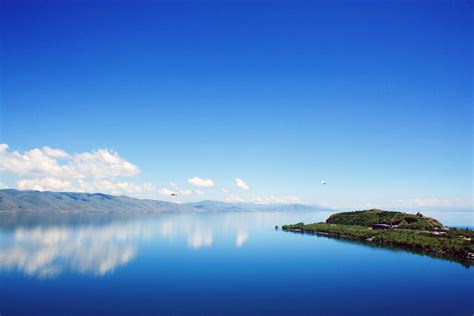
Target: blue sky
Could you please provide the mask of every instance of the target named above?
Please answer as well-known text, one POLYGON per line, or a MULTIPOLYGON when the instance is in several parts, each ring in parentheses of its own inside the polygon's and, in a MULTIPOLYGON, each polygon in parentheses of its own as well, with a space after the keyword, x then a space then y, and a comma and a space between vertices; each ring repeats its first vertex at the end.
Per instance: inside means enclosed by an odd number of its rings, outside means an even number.
POLYGON ((1 143, 9 145, 1 150, 0 179, 4 187, 115 192, 162 199, 185 201, 206 199, 267 202, 296 201, 341 207, 432 208, 472 208, 472 34, 472 4, 467 1, 334 1, 188 1, 184 2, 138 1, 6 1, 0 14, 3 33, 2 50, 1 143), (212 180, 212 185, 193 185, 193 177, 212 180), (250 187, 244 190, 236 185, 237 177, 250 187), (181 192, 177 198, 169 197, 168 191, 181 192))

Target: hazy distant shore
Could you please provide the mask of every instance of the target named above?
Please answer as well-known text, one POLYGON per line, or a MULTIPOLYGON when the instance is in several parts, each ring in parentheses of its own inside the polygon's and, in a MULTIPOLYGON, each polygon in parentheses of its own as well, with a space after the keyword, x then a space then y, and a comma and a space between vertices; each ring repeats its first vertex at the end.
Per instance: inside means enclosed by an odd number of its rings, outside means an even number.
POLYGON ((245 203, 230 203, 215 201, 204 201, 185 203, 178 203, 156 200, 134 198, 122 195, 118 196, 99 193, 52 192, 46 191, 42 192, 29 190, 2 189, 0 192, 0 212, 45 212, 78 213, 88 212, 93 213, 145 213, 168 212, 205 211, 285 211, 298 212, 321 211, 333 211, 330 208, 317 205, 291 204, 267 204, 245 203))

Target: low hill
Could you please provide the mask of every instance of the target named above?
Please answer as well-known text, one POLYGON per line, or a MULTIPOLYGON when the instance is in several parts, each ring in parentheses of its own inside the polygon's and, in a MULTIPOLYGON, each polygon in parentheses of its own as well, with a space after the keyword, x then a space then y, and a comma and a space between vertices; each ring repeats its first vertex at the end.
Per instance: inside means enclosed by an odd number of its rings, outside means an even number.
POLYGON ((350 225, 369 226, 376 224, 396 225, 400 228, 408 229, 435 230, 443 228, 443 224, 432 218, 426 217, 419 213, 417 215, 400 212, 386 211, 375 209, 361 211, 337 213, 330 216, 325 223, 332 224, 350 225))
POLYGON ((127 196, 116 196, 99 193, 84 193, 62 192, 41 192, 39 191, 6 189, 0 191, 0 211, 16 212, 23 211, 35 211, 39 212, 46 211, 77 212, 149 212, 172 211, 178 211, 184 208, 178 204, 163 201, 131 198, 127 196))
POLYGON ((126 196, 118 196, 99 193, 52 192, 27 190, 4 189, 0 191, 0 212, 86 212, 151 212, 174 211, 282 211, 291 212, 312 211, 329 210, 329 208, 313 205, 291 204, 266 204, 266 205, 250 203, 229 203, 214 201, 205 201, 181 204, 157 200, 145 199, 139 199, 126 196))

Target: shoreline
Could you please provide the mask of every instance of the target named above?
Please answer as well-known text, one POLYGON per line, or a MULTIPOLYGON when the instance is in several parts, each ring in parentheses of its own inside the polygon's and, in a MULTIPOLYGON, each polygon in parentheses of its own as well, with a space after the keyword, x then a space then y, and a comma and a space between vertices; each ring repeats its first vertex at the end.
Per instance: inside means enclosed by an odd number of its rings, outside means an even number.
MULTIPOLYGON (((377 240, 372 236, 365 238, 358 237, 354 235, 335 232, 331 232, 311 229, 297 228, 292 228, 291 225, 283 225, 282 228, 283 231, 301 234, 312 235, 334 239, 338 239, 357 243, 368 246, 374 246, 378 248, 400 250, 442 259, 456 262, 468 268, 474 266, 474 253, 470 253, 466 256, 458 255, 452 252, 434 248, 423 248, 409 243, 387 242, 382 242, 377 240)), ((327 223, 322 225, 328 225, 327 223)))

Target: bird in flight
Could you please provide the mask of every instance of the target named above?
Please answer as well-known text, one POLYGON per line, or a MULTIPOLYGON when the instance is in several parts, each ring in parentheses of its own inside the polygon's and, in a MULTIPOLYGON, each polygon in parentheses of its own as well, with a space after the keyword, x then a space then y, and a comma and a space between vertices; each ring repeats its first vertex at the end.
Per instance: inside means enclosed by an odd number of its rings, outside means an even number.
POLYGON ((327 184, 326 183, 326 181, 322 180, 321 183, 323 185, 327 184))
POLYGON ((169 195, 173 196, 177 196, 179 194, 175 193, 172 193, 169 195))

